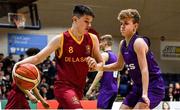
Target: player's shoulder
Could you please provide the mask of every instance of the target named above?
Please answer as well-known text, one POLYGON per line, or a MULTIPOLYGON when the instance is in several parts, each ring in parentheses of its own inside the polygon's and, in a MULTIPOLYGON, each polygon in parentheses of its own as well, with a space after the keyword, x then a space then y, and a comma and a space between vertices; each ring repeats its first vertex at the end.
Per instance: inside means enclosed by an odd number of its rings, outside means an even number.
POLYGON ((98 38, 95 34, 91 33, 88 33, 92 39, 94 39, 98 40, 98 38))
POLYGON ((56 40, 62 40, 64 36, 63 33, 61 33, 56 35, 55 35, 53 39, 56 40))
POLYGON ((138 44, 136 45, 141 44, 146 44, 145 38, 141 36, 140 36, 136 38, 134 42, 135 45, 138 44))
POLYGON ((143 38, 139 37, 134 41, 137 42, 144 42, 143 38))
POLYGON ((89 32, 87 33, 91 36, 97 36, 95 34, 89 32))
POLYGON ((135 49, 136 48, 139 49, 137 48, 142 48, 149 47, 148 43, 147 43, 143 37, 137 37, 139 38, 135 38, 137 39, 135 40, 133 45, 135 49))
POLYGON ((106 62, 107 61, 109 57, 109 53, 107 52, 102 52, 101 55, 104 61, 106 62))
POLYGON ((119 43, 119 47, 120 49, 125 41, 124 39, 120 41, 119 43))
POLYGON ((63 34, 58 34, 54 36, 51 40, 49 44, 53 45, 53 46, 57 45, 58 46, 63 43, 64 40, 62 39, 64 39, 63 34))

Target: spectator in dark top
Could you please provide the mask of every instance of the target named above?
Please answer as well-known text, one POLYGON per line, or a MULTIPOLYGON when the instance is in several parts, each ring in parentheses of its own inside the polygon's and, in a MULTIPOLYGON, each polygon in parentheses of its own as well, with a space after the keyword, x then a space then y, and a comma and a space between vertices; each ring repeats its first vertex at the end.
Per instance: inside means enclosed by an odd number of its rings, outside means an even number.
POLYGON ((45 84, 42 84, 40 87, 40 94, 41 94, 43 98, 47 100, 54 99, 53 91, 50 87, 49 89, 49 85, 45 84))
POLYGON ((0 71, 0 100, 4 99, 5 97, 5 90, 6 92, 5 81, 4 72, 2 71, 0 71))
POLYGON ((179 82, 176 82, 175 85, 173 92, 173 101, 180 101, 180 86, 179 82))
POLYGON ((0 53, 0 62, 3 60, 4 56, 4 54, 2 53, 0 53))
POLYGON ((129 75, 128 76, 128 72, 126 68, 124 68, 120 73, 120 78, 119 91, 120 94, 123 98, 127 96, 126 95, 129 93, 131 86, 131 79, 129 75))
POLYGON ((20 61, 24 59, 24 54, 20 54, 19 58, 20 57, 21 58, 17 61, 20 61))

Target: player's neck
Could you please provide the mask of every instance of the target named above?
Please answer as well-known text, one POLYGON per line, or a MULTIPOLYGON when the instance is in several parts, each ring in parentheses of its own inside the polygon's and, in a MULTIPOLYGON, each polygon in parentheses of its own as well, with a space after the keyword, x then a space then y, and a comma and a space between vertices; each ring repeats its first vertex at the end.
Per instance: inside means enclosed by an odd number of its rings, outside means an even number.
POLYGON ((107 47, 103 50, 106 51, 112 50, 112 48, 111 47, 107 47))
POLYGON ((78 32, 78 30, 72 27, 70 30, 74 37, 76 37, 76 39, 80 40, 83 36, 84 34, 78 32))
POLYGON ((130 34, 130 35, 125 37, 126 45, 127 47, 131 39, 134 35, 136 33, 134 33, 130 34))

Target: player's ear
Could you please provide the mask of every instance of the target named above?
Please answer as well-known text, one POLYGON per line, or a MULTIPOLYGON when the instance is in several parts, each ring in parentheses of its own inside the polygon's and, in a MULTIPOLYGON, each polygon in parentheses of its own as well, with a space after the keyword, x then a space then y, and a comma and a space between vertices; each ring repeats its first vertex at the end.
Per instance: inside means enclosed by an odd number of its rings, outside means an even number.
POLYGON ((133 33, 134 32, 135 33, 136 32, 138 27, 138 23, 134 23, 133 33))
POLYGON ((139 25, 138 23, 135 23, 135 28, 137 29, 139 25))
POLYGON ((76 17, 78 16, 74 16, 71 18, 73 19, 71 20, 76 22, 78 18, 76 17))

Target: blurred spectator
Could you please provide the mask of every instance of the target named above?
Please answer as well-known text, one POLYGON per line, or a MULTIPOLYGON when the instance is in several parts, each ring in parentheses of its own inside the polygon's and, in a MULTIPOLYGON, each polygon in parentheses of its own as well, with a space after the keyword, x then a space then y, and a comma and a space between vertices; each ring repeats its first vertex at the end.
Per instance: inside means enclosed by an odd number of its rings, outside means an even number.
POLYGON ((54 62, 50 60, 50 56, 42 63, 42 67, 41 70, 42 68, 43 77, 46 77, 46 81, 49 85, 53 85, 54 84, 55 74, 56 76, 56 71, 54 62))
POLYGON ((10 82, 12 82, 12 69, 15 63, 15 61, 11 59, 10 59, 9 55, 8 57, 5 57, 2 62, 3 64, 2 71, 4 71, 4 74, 5 76, 8 75, 10 76, 10 82))
POLYGON ((20 54, 19 56, 21 58, 17 61, 20 61, 24 59, 24 54, 20 54))
POLYGON ((2 71, 0 71, 0 100, 4 99, 5 97, 6 88, 5 85, 5 81, 4 72, 2 71))
POLYGON ((86 93, 89 89, 89 88, 94 80, 95 76, 96 78, 97 71, 93 71, 95 72, 89 72, 86 79, 86 85, 84 89, 84 95, 85 97, 86 93))
POLYGON ((7 70, 7 66, 8 67, 12 68, 15 63, 14 59, 13 61, 9 56, 7 57, 5 57, 2 61, 3 65, 2 70, 5 71, 7 70))
POLYGON ((168 102, 163 102, 162 105, 162 110, 170 110, 170 106, 168 102))
POLYGON ((173 92, 174 86, 171 82, 169 85, 168 92, 167 101, 173 101, 173 92))
POLYGON ((175 85, 173 92, 173 101, 180 101, 180 86, 179 82, 176 82, 175 85))
POLYGON ((5 82, 5 95, 7 98, 7 93, 12 89, 12 85, 11 87, 12 82, 11 75, 5 75, 4 84, 5 82))
POLYGON ((48 100, 53 99, 54 99, 53 90, 53 88, 48 88, 50 87, 46 84, 42 84, 40 87, 40 93, 44 99, 48 100))
POLYGON ((0 72, 2 70, 3 64, 0 60, 0 72))
POLYGON ((13 54, 10 53, 8 57, 12 64, 13 67, 16 62, 13 58, 13 54))
POLYGON ((125 98, 123 97, 127 97, 126 96, 129 92, 131 89, 131 85, 132 87, 131 83, 131 79, 126 68, 124 68, 120 73, 120 81, 119 88, 119 92, 121 96, 121 97, 125 98))
POLYGON ((40 52, 40 49, 36 48, 30 48, 26 51, 26 55, 29 56, 27 57, 35 55, 40 52))
POLYGON ((4 56, 4 54, 2 53, 0 53, 0 62, 3 60, 4 56))

